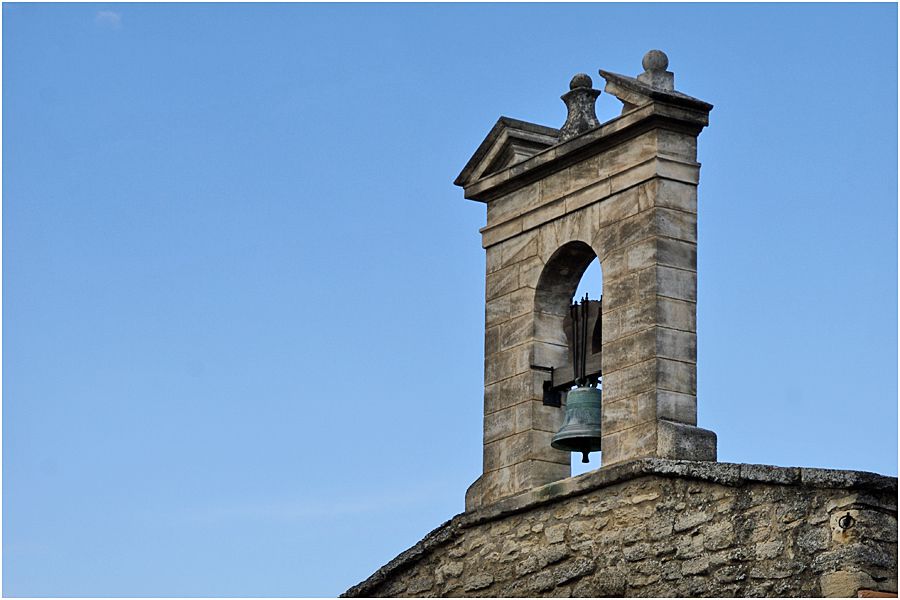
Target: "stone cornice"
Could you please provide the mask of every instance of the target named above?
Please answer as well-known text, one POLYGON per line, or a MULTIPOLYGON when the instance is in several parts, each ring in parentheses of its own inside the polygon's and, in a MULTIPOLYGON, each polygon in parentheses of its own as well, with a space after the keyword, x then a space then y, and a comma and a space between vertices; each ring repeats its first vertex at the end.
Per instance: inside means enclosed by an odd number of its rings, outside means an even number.
POLYGON ((708 123, 708 112, 680 106, 660 101, 654 101, 623 114, 577 137, 544 150, 523 161, 464 186, 464 198, 485 202, 526 185, 588 157, 594 155, 654 128, 665 128, 697 135, 708 123))

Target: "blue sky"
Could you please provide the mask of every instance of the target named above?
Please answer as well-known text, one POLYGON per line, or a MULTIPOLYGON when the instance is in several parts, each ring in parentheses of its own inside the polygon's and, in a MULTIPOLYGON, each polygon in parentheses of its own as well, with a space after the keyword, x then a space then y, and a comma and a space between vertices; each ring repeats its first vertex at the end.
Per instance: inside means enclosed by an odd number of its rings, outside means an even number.
MULTIPOLYGON (((699 424, 719 433, 719 460, 897 472, 897 5, 714 5, 487 5, 3 4, 3 593, 8 596, 339 595, 463 508, 464 490, 481 472, 483 297, 482 205, 464 200, 452 181, 500 114, 559 127, 566 116, 560 97, 575 72, 588 72, 602 89, 598 68, 634 75, 650 47, 667 51, 678 89, 716 104, 700 141, 698 358, 699 424)), ((604 93, 597 103, 601 121, 617 115, 619 103, 604 93)))

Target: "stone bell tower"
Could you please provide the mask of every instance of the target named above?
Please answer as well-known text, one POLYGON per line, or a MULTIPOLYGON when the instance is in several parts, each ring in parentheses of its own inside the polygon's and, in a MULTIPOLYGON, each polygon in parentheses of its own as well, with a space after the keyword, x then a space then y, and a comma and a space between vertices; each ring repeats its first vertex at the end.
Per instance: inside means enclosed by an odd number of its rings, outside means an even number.
POLYGON ((484 432, 483 473, 466 494, 467 511, 571 475, 570 454, 551 448, 551 439, 563 423, 565 392, 555 406, 548 392, 572 365, 564 323, 581 276, 596 257, 600 262, 604 280, 600 321, 603 341, 591 357, 602 382, 601 447, 603 467, 642 457, 715 461, 716 434, 697 427, 696 386, 697 198, 700 165, 697 161, 697 136, 706 125, 712 105, 676 91, 665 53, 652 49, 643 59, 644 72, 634 78, 601 70, 606 92, 623 103, 621 115, 601 125, 594 111, 599 94, 588 75, 576 74, 563 98, 569 113, 561 129, 501 117, 456 179, 466 198, 487 204, 487 224, 481 231, 486 257, 484 432))
POLYGON ((594 109, 599 94, 588 75, 576 74, 563 98, 569 114, 559 130, 501 117, 456 180, 468 198, 487 204, 487 225, 481 230, 486 257, 485 366, 483 473, 466 492, 466 508, 343 594, 349 597, 897 597, 897 479, 866 472, 716 462, 716 434, 697 427, 696 356, 698 135, 707 124, 712 105, 676 91, 666 55, 653 49, 643 59, 644 72, 634 78, 601 70, 606 92, 623 103, 621 116, 599 124, 594 109), (603 297, 571 303, 588 265, 598 258, 603 272, 603 297), (599 444, 602 468, 570 478, 570 452, 594 452, 599 444))

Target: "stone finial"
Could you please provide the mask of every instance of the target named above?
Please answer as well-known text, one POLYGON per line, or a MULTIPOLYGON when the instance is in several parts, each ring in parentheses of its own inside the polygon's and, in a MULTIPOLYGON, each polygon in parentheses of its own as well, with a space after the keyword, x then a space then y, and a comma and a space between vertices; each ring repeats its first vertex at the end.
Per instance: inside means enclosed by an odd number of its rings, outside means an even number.
POLYGON ((652 88, 669 91, 674 91, 674 73, 666 70, 669 63, 667 55, 660 50, 652 49, 645 54, 642 60, 642 65, 645 71, 637 76, 638 81, 648 85, 652 88))
POLYGON ((577 73, 570 82, 570 91, 560 97, 569 109, 566 121, 560 130, 560 142, 564 142, 600 125, 595 110, 596 99, 602 93, 592 88, 592 79, 586 73, 577 73))

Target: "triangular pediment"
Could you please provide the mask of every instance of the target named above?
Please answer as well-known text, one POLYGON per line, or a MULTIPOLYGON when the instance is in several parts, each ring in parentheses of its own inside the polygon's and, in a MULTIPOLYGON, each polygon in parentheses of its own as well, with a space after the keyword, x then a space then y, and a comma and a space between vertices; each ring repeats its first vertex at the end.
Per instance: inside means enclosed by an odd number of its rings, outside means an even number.
POLYGON ((558 143, 559 130, 553 128, 501 116, 453 183, 456 185, 464 187, 485 177, 525 160, 558 143))

